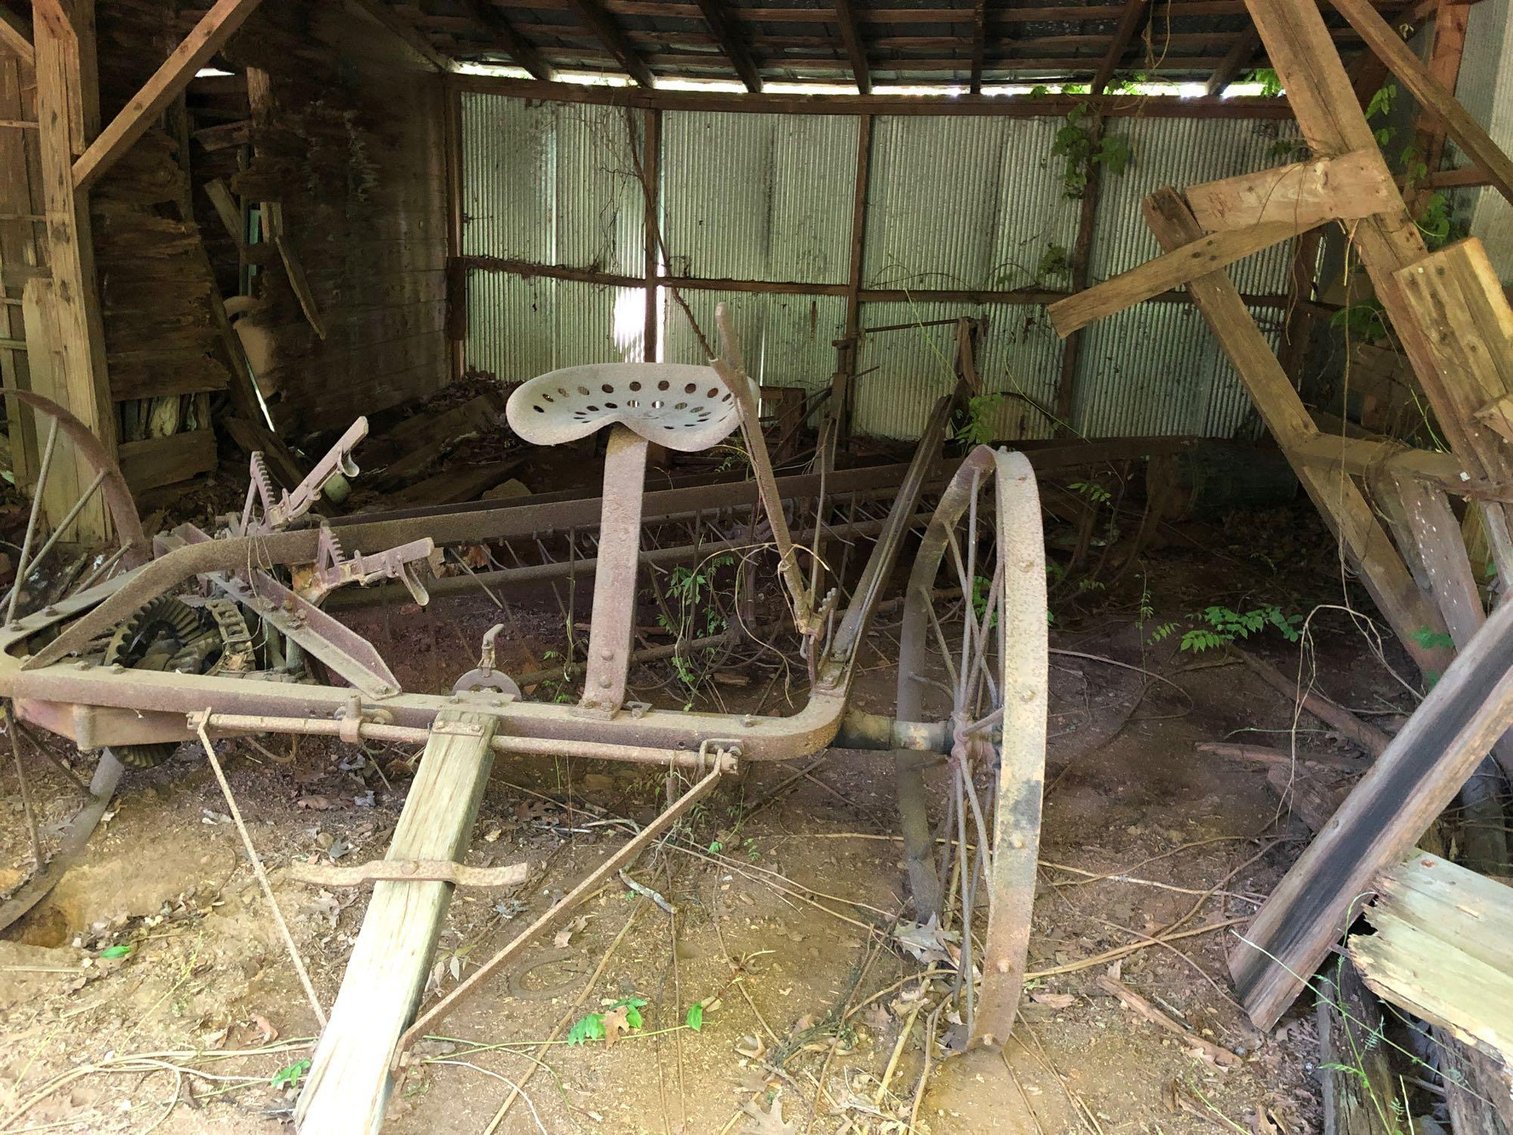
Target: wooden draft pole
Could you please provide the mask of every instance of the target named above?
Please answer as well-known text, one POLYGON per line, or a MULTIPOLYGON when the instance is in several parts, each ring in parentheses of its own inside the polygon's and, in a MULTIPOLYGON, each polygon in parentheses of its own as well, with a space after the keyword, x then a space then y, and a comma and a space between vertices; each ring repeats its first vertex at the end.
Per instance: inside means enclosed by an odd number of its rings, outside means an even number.
MULTIPOLYGON (((436 881, 377 881, 338 995, 315 1052, 294 1113, 298 1129, 311 1135, 368 1135, 379 1130, 392 1085, 391 1066, 398 1041, 415 1014, 428 979, 432 955, 455 886, 436 881)), ((499 719, 492 714, 449 711, 437 716, 385 859, 402 861, 462 861, 493 762, 491 741, 499 719)))

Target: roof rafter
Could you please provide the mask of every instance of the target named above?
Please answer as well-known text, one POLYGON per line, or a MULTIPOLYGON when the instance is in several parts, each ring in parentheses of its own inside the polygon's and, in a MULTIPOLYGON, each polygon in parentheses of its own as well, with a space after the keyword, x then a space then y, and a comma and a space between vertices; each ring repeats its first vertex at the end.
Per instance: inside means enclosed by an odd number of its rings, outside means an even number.
POLYGON ((655 85, 655 78, 648 65, 620 27, 597 0, 572 0, 572 6, 584 23, 627 73, 640 86, 650 88, 655 85))
POLYGON ((1260 48, 1260 35, 1253 25, 1240 33, 1221 64, 1213 73, 1207 82, 1206 93, 1209 97, 1221 94, 1241 73, 1260 48))
POLYGON ((859 93, 863 95, 870 95, 872 87, 871 75, 864 41, 861 36, 859 22, 850 0, 833 0, 842 38, 859 93))
POLYGON ((720 0, 697 0, 700 12, 713 37, 750 93, 759 93, 762 89, 762 80, 757 66, 744 38, 739 32, 733 20, 720 0))
POLYGON ((554 70, 500 9, 490 0, 464 0, 466 8, 475 19, 497 38, 499 43, 513 60, 534 78, 543 81, 551 81, 554 76, 554 70))
POLYGON ((1090 86, 1090 92, 1095 95, 1103 93, 1133 41, 1148 17, 1151 0, 1127 0, 1112 40, 1090 86))

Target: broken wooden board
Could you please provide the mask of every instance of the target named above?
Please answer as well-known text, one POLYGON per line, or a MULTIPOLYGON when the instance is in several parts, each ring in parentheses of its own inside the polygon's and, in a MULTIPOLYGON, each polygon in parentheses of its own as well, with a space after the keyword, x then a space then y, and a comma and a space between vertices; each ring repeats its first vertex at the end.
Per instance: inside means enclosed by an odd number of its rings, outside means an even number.
POLYGON ((1188 187, 1185 194, 1197 222, 1210 233, 1241 229, 1264 223, 1307 222, 1316 226, 1332 220, 1356 219, 1401 207, 1400 195, 1378 150, 1300 163, 1188 187))
POLYGON ((207 428, 185 431, 166 436, 120 443, 117 456, 122 473, 134 494, 188 480, 201 474, 213 471, 217 465, 217 449, 213 431, 207 428))
POLYGON ((391 507, 407 507, 424 504, 453 504, 476 499, 487 490, 504 481, 524 463, 524 456, 476 466, 463 466, 443 471, 406 489, 403 493, 390 497, 388 503, 391 507))
POLYGON ((1407 851, 1452 800, 1495 743, 1513 724, 1513 604, 1504 604, 1486 621, 1370 770, 1355 787, 1328 826, 1293 865, 1229 955, 1229 966, 1246 1010, 1259 1028, 1273 1027, 1356 916, 1358 897, 1368 892, 1377 873, 1407 851))
POLYGON ((1389 1122, 1397 1083, 1389 1064, 1389 1047, 1382 1039, 1383 1016, 1379 1002, 1348 963, 1342 961, 1319 979, 1315 1012, 1319 1038, 1320 1055, 1317 1066, 1323 1092, 1325 1135, 1397 1135, 1397 1124, 1389 1122))
MULTIPOLYGON (((322 1135, 366 1135, 379 1129, 392 1084, 390 1069, 398 1041, 420 1003, 431 966, 431 958, 454 888, 450 883, 380 881, 373 884, 373 894, 329 1020, 318 1043, 295 1112, 298 1129, 322 1135)), ((393 860, 462 860, 492 764, 491 742, 498 719, 491 714, 448 711, 437 716, 386 857, 393 860)))
POLYGON ((1348 939, 1349 952, 1366 984, 1384 999, 1445 1030, 1485 1054, 1505 1063, 1513 1054, 1513 889, 1416 847, 1379 873, 1372 884, 1377 896, 1364 912, 1375 934, 1355 934, 1348 939))
POLYGON ((1197 238, 1133 269, 1048 306, 1047 313, 1057 334, 1064 338, 1083 327, 1204 276, 1209 275, 1311 228, 1313 224, 1282 221, 1197 238))

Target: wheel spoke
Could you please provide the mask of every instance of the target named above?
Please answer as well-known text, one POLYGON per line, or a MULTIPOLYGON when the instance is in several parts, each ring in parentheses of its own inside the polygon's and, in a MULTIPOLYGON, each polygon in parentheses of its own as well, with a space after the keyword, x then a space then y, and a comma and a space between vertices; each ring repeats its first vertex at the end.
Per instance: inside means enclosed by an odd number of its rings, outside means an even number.
POLYGON ((969 1037, 975 1034, 975 986, 972 961, 973 885, 975 873, 972 866, 971 848, 968 842, 965 816, 966 806, 963 800, 963 781, 969 777, 969 771, 962 762, 953 762, 953 781, 957 820, 960 888, 962 901, 962 927, 960 960, 958 975, 963 993, 964 1007, 963 1019, 969 1037))

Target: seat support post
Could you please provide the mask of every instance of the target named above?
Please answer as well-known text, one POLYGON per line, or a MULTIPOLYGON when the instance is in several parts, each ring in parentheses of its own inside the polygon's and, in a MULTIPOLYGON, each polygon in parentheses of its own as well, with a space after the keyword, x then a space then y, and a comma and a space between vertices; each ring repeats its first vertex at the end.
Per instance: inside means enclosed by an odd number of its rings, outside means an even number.
POLYGON ((613 715, 624 702, 635 615, 639 543, 648 441, 622 424, 616 424, 609 437, 605 461, 600 536, 595 574, 586 680, 580 708, 595 714, 613 715))

